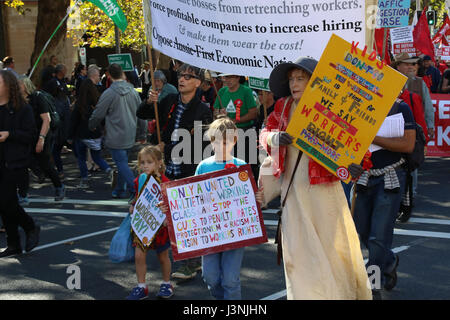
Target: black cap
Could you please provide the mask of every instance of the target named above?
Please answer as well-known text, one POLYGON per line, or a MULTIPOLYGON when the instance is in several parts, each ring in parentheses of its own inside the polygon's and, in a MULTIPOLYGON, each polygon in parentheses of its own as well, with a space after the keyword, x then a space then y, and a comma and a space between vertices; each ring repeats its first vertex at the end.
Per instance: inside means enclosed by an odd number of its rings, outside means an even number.
POLYGON ((269 83, 270 90, 274 93, 275 96, 282 97, 290 96, 291 94, 288 81, 288 77, 287 75, 288 71, 294 68, 301 69, 305 71, 311 76, 318 62, 318 61, 312 58, 306 57, 301 57, 294 62, 284 63, 280 64, 275 67, 270 74, 269 83))

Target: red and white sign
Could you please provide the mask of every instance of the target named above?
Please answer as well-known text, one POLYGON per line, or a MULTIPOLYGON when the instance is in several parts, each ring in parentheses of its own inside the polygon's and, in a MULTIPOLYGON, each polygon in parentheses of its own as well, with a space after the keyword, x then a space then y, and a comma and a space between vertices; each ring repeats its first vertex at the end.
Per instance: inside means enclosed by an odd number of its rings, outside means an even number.
POLYGON ((450 157, 450 94, 431 94, 431 98, 434 106, 435 112, 435 138, 427 143, 427 156, 446 157, 450 157))
POLYGON ((257 188, 250 165, 246 165, 236 168, 232 168, 178 180, 161 184, 164 202, 169 206, 168 225, 174 261, 176 261, 224 251, 267 242, 267 236, 260 207, 255 198, 255 192, 257 188))
POLYGON ((413 42, 408 42, 406 43, 399 43, 393 44, 393 54, 396 55, 404 52, 408 53, 413 56, 416 56, 416 50, 413 42))
POLYGON ((442 46, 442 47, 437 49, 437 51, 436 55, 441 57, 441 60, 450 60, 450 46, 442 46))

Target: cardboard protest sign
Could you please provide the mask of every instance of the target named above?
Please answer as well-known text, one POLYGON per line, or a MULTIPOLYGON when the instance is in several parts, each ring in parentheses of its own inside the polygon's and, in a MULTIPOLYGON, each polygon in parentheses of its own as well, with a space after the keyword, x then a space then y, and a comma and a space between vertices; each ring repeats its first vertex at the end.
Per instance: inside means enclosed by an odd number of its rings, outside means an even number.
POLYGON ((156 180, 151 176, 136 203, 133 212, 131 219, 132 228, 138 237, 145 246, 149 246, 151 243, 154 237, 164 221, 166 217, 156 205, 162 200, 162 196, 160 186, 156 180))
POLYGON ((348 40, 355 40, 363 43, 365 38, 365 5, 363 1, 352 1, 292 0, 286 1, 258 0, 199 1, 195 0, 144 0, 144 8, 150 8, 150 17, 146 9, 146 28, 150 28, 148 21, 151 17, 151 30, 145 33, 151 35, 151 43, 153 48, 171 57, 202 68, 245 76, 250 75, 268 80, 271 71, 277 64, 296 60, 300 56, 310 56, 319 58, 331 35, 335 33, 348 40))
POLYGON ((333 35, 314 71, 308 84, 286 130, 294 139, 294 145, 307 154, 329 171, 345 182, 350 182, 350 176, 347 168, 352 163, 359 164, 393 104, 407 80, 405 76, 376 59, 376 52, 368 53, 366 47, 362 50, 357 47, 358 43, 350 43, 337 36, 333 35))
POLYGON ((245 165, 237 168, 233 168, 173 181, 162 184, 163 199, 169 208, 168 224, 173 256, 175 261, 224 251, 267 242, 267 236, 260 207, 255 198, 254 192, 257 188, 252 173, 250 165, 245 165))
POLYGON ((441 60, 448 61, 450 60, 450 46, 441 46, 440 48, 436 49, 436 56, 440 56, 441 58, 441 60))
POLYGON ((446 94, 431 94, 431 98, 435 109, 435 138, 429 141, 426 148, 427 152, 427 156, 450 157, 450 95, 446 94))
POLYGON ((392 49, 393 54, 396 55, 401 53, 406 52, 413 56, 417 55, 416 54, 416 50, 414 46, 413 31, 414 27, 412 26, 393 28, 389 29, 392 49))

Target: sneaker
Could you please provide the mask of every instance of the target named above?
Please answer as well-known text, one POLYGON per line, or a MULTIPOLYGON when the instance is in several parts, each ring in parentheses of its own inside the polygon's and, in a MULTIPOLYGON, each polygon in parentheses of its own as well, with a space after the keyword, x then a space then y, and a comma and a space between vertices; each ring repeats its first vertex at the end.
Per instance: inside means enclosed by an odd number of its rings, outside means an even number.
POLYGON ((0 252, 0 258, 6 257, 19 254, 22 254, 22 249, 20 248, 11 247, 7 247, 3 252, 0 252))
POLYGON ((26 235, 26 244, 25 251, 28 252, 35 248, 38 244, 39 242, 40 226, 36 225, 34 229, 28 233, 26 235))
POLYGON ((147 298, 148 296, 148 287, 143 288, 139 287, 135 287, 130 294, 126 299, 129 300, 142 300, 147 298))
POLYGON ((77 187, 79 189, 85 189, 89 188, 89 183, 87 182, 89 182, 88 178, 81 178, 80 183, 77 187))
POLYGON ((399 257, 397 254, 395 257, 395 263, 392 271, 384 274, 385 276, 385 280, 384 289, 388 291, 390 291, 396 286, 397 280, 397 268, 399 264, 399 257))
POLYGON ((21 197, 19 194, 18 196, 18 201, 20 206, 28 206, 30 203, 30 199, 29 201, 28 197, 21 197))
POLYGON ((172 275, 173 278, 184 279, 184 280, 191 279, 195 277, 197 273, 198 272, 192 269, 187 265, 183 265, 175 272, 172 275))
POLYGON ((159 298, 167 299, 172 297, 173 295, 173 286, 170 284, 161 284, 160 289, 157 295, 158 299, 159 298))
POLYGON ((191 262, 190 268, 195 271, 198 272, 196 271, 201 271, 202 269, 202 264, 200 259, 194 258, 197 260, 192 263, 191 262))
POLYGON ((64 199, 66 190, 65 191, 65 187, 63 184, 61 187, 57 188, 55 188, 55 201, 62 201, 64 199))
POLYGON ((111 194, 112 198, 117 199, 128 199, 129 197, 129 193, 125 191, 119 191, 113 190, 111 194))

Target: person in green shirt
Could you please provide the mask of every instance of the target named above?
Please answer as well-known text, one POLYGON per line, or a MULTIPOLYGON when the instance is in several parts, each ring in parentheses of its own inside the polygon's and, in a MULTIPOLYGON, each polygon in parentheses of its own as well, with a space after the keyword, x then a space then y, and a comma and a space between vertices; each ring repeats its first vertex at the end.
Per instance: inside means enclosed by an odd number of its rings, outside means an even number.
POLYGON ((219 90, 217 98, 214 105, 214 109, 220 114, 225 114, 236 123, 237 128, 247 129, 253 126, 257 118, 257 109, 256 102, 251 89, 240 84, 240 76, 231 74, 221 74, 225 86, 219 90))

